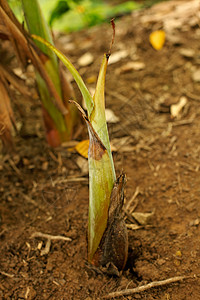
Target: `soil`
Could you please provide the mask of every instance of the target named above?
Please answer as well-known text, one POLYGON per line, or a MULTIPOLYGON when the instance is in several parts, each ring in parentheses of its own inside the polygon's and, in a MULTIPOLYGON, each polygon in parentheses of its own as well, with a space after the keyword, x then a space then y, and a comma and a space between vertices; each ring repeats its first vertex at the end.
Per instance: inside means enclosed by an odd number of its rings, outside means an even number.
MULTIPOLYGON (((109 131, 114 150, 113 154, 117 175, 123 170, 127 175, 126 194, 126 205, 132 201, 125 215, 129 238, 129 256, 126 268, 120 278, 97 274, 87 263, 87 243, 86 239, 88 208, 88 171, 79 167, 80 155, 68 144, 55 149, 50 148, 45 140, 39 101, 31 74, 31 69, 26 74, 26 82, 31 92, 32 98, 28 99, 12 90, 14 107, 18 107, 23 118, 16 117, 18 124, 22 126, 20 133, 15 137, 16 151, 12 154, 1 155, 0 170, 0 299, 101 299, 111 292, 137 287, 155 281, 163 280, 177 276, 190 276, 185 280, 154 288, 139 293, 121 297, 125 299, 152 299, 167 300, 200 299, 200 233, 199 229, 200 223, 200 150, 199 139, 200 117, 200 87, 198 78, 200 45, 200 33, 198 22, 189 22, 182 14, 183 26, 173 27, 173 39, 168 30, 165 45, 160 51, 156 51, 149 43, 149 34, 154 30, 163 28, 163 20, 154 19, 156 12, 145 10, 122 18, 116 21, 116 37, 112 52, 125 51, 126 55, 115 63, 109 65, 106 80, 106 107, 111 109, 120 120, 116 123, 109 123, 109 131), (43 254, 47 242, 47 238, 32 236, 35 232, 71 238, 71 240, 52 240, 49 251, 43 254), (172 117, 172 104, 179 103, 182 96, 186 97, 187 102, 177 116, 172 117), (138 222, 131 212, 145 213, 152 213, 150 218, 138 222), (144 63, 138 70, 121 68, 131 61, 144 63), (151 20, 144 20, 148 16, 152 16, 151 20)), ((112 30, 108 23, 100 26, 68 35, 56 35, 58 45, 74 63, 91 89, 96 85, 91 79, 97 76, 103 53, 109 48, 112 30), (89 51, 95 59, 90 66, 81 67, 76 63, 79 57, 89 51)), ((85 124, 81 124, 75 140, 87 138, 85 124)), ((157 5, 157 12, 162 11, 161 7, 157 5)), ((78 98, 80 96, 73 82, 78 98)), ((85 158, 80 159, 86 163, 85 158)))

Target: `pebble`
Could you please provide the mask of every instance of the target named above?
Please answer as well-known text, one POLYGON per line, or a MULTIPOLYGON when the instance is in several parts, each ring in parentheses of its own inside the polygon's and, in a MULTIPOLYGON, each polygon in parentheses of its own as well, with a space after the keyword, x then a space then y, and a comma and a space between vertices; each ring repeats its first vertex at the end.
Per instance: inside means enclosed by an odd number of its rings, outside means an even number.
POLYGON ((180 54, 185 57, 190 58, 194 57, 195 53, 196 52, 192 49, 188 48, 181 48, 179 51, 180 54))
POLYGON ((198 219, 193 220, 188 224, 191 226, 198 226, 200 222, 200 219, 196 218, 198 219))
POLYGON ((47 272, 48 271, 52 271, 53 267, 54 269, 54 264, 50 261, 48 261, 46 267, 47 272))
POLYGON ((198 69, 195 71, 194 72, 192 75, 192 77, 193 81, 198 82, 200 82, 200 69, 198 69))
POLYGON ((89 52, 86 53, 79 58, 78 61, 77 60, 79 66, 84 67, 90 65, 94 60, 94 59, 93 55, 89 52))

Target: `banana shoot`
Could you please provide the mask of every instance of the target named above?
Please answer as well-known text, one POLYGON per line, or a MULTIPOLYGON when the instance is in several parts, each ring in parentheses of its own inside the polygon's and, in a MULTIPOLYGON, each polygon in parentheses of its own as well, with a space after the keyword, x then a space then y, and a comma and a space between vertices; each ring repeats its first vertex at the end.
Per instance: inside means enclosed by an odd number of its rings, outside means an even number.
POLYGON ((87 110, 87 115, 79 104, 75 103, 79 110, 80 110, 88 128, 90 142, 88 155, 89 169, 89 210, 88 233, 88 261, 97 266, 105 266, 110 263, 120 270, 123 269, 126 263, 128 250, 128 241, 126 227, 122 217, 123 194, 124 188, 125 178, 123 174, 116 180, 114 165, 110 147, 109 138, 105 114, 105 102, 104 95, 106 71, 110 54, 105 54, 101 65, 94 97, 91 96, 80 75, 68 59, 57 49, 52 45, 40 37, 33 35, 33 38, 47 46, 59 57, 71 73, 75 80, 81 92, 86 104, 87 110), (121 252, 121 256, 118 255, 117 252, 121 252), (119 251, 116 250, 120 247, 119 251))

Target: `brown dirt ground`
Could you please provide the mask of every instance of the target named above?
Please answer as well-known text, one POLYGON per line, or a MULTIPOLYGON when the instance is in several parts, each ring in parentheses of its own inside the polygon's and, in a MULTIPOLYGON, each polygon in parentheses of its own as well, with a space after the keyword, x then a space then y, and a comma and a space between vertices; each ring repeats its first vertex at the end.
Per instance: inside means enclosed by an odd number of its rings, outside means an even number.
MULTIPOLYGON (((148 38, 151 31, 159 26, 153 23, 144 25, 139 18, 147 13, 145 11, 132 16, 126 16, 116 22, 116 37, 113 52, 124 49, 128 51, 128 56, 109 66, 106 84, 106 105, 113 110, 121 122, 109 125, 111 139, 117 148, 114 157, 117 174, 123 169, 127 175, 126 198, 127 203, 139 187, 139 192, 132 204, 137 212, 155 212, 148 223, 136 230, 128 229, 130 254, 126 269, 120 279, 96 274, 86 265, 86 235, 88 208, 88 175, 82 173, 77 164, 78 154, 64 146, 57 149, 50 149, 44 139, 39 100, 35 94, 35 90, 30 79, 28 83, 34 99, 26 99, 13 91, 15 105, 22 109, 20 114, 24 115, 21 136, 16 136, 16 152, 12 155, 1 155, 0 174, 0 299, 101 299, 110 292, 127 288, 131 288, 151 282, 181 275, 196 275, 196 277, 129 296, 123 299, 152 299, 167 300, 200 299, 200 287, 198 275, 200 271, 200 201, 200 155, 199 136, 200 116, 199 97, 200 87, 198 82, 193 81, 192 76, 194 70, 199 67, 200 40, 199 27, 195 25, 176 29, 177 43, 168 40, 161 51, 154 50, 149 43, 148 38), (73 241, 52 240, 49 253, 41 257, 41 251, 45 246, 46 240, 42 238, 30 238, 34 232, 39 232, 70 237, 73 241), (179 101, 181 96, 186 96, 188 101, 179 118, 173 119, 170 115, 170 104, 179 101), (116 71, 131 60, 144 61, 145 69, 118 74, 116 71), (180 52, 181 48, 194 49, 194 55, 185 58, 180 52)), ((97 75, 102 55, 108 49, 111 33, 110 25, 102 25, 92 29, 69 35, 64 42, 64 36, 59 41, 59 46, 64 48, 72 61, 76 64, 77 59, 86 52, 91 52, 95 59, 91 66, 79 69, 85 80, 92 76, 97 75)), ((83 131, 76 139, 86 138, 87 134, 83 123, 83 131)), ((138 223, 127 218, 126 223, 138 223)), ((94 87, 93 83, 88 85, 94 87)))

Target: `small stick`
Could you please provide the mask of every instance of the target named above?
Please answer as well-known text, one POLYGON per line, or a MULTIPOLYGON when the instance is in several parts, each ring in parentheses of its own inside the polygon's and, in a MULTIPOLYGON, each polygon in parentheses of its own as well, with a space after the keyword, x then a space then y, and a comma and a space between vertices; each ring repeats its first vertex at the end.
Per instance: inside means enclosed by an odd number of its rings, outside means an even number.
POLYGON ((107 94, 114 97, 122 102, 126 104, 129 102, 130 98, 126 97, 123 95, 114 91, 109 90, 108 89, 107 94))
POLYGON ((84 119, 85 116, 87 118, 85 111, 83 109, 80 105, 80 104, 73 100, 68 100, 69 103, 73 103, 81 113, 84 119))
POLYGON ((7 230, 7 229, 3 229, 0 233, 0 238, 7 230))
POLYGON ((66 179, 58 179, 54 180, 54 184, 60 183, 61 185, 61 183, 76 182, 87 182, 88 180, 88 178, 82 177, 71 177, 70 179, 70 177, 66 179))
POLYGON ((142 229, 145 227, 141 226, 140 226, 136 224, 126 224, 126 226, 128 229, 135 230, 142 229))
POLYGON ((5 124, 0 123, 0 126, 2 126, 0 129, 0 135, 3 135, 4 132, 6 127, 5 124))
POLYGON ((27 202, 33 204, 34 206, 38 206, 39 205, 35 202, 37 201, 35 201, 28 196, 23 193, 20 192, 20 193, 27 202))
POLYGON ((1 274, 7 277, 12 278, 15 276, 12 274, 10 274, 0 270, 0 274, 1 274))
POLYGON ((68 237, 60 236, 61 235, 55 236, 39 232, 36 232, 32 234, 31 237, 32 238, 38 237, 42 237, 50 240, 59 240, 72 241, 72 239, 68 237))
MULTIPOLYGON (((127 204, 125 208, 126 211, 128 211, 132 203, 133 201, 134 203, 134 201, 140 192, 139 186, 137 186, 134 194, 127 204)), ((135 208, 134 206, 134 209, 131 209, 131 214, 133 212, 135 208)))
POLYGON ((157 281, 152 282, 146 285, 140 286, 132 289, 128 289, 115 292, 110 293, 102 298, 106 299, 109 299, 122 296, 133 295, 131 294, 142 292, 152 288, 161 286, 176 282, 181 281, 185 279, 191 278, 191 276, 176 276, 178 277, 173 277, 165 280, 157 281))
POLYGON ((176 126, 188 125, 193 123, 194 121, 194 117, 191 117, 193 118, 182 120, 177 121, 173 122, 169 122, 171 123, 173 127, 176 126))
POLYGON ((112 55, 111 54, 111 50, 114 42, 115 36, 115 24, 114 19, 114 18, 110 20, 112 21, 110 21, 112 26, 113 32, 112 39, 110 45, 109 51, 108 52, 108 56, 112 55))
POLYGON ((182 192, 182 190, 181 179, 179 171, 178 172, 177 178, 179 190, 180 195, 182 192))
POLYGON ((17 174, 17 175, 21 176, 21 172, 20 171, 16 166, 16 165, 13 160, 9 158, 8 160, 10 165, 17 174))
POLYGON ((46 255, 49 253, 51 245, 51 240, 49 239, 48 238, 44 249, 41 250, 40 254, 41 256, 46 255))
POLYGON ((46 255, 49 253, 51 245, 51 241, 54 240, 59 240, 72 241, 72 239, 68 237, 61 236, 57 235, 59 236, 55 236, 47 234, 45 234, 40 232, 36 232, 31 235, 31 238, 38 237, 46 238, 47 240, 45 247, 43 250, 41 250, 40 254, 41 256, 46 255))
POLYGON ((28 286, 26 290, 25 297, 25 299, 28 299, 28 296, 30 292, 30 287, 28 286))

